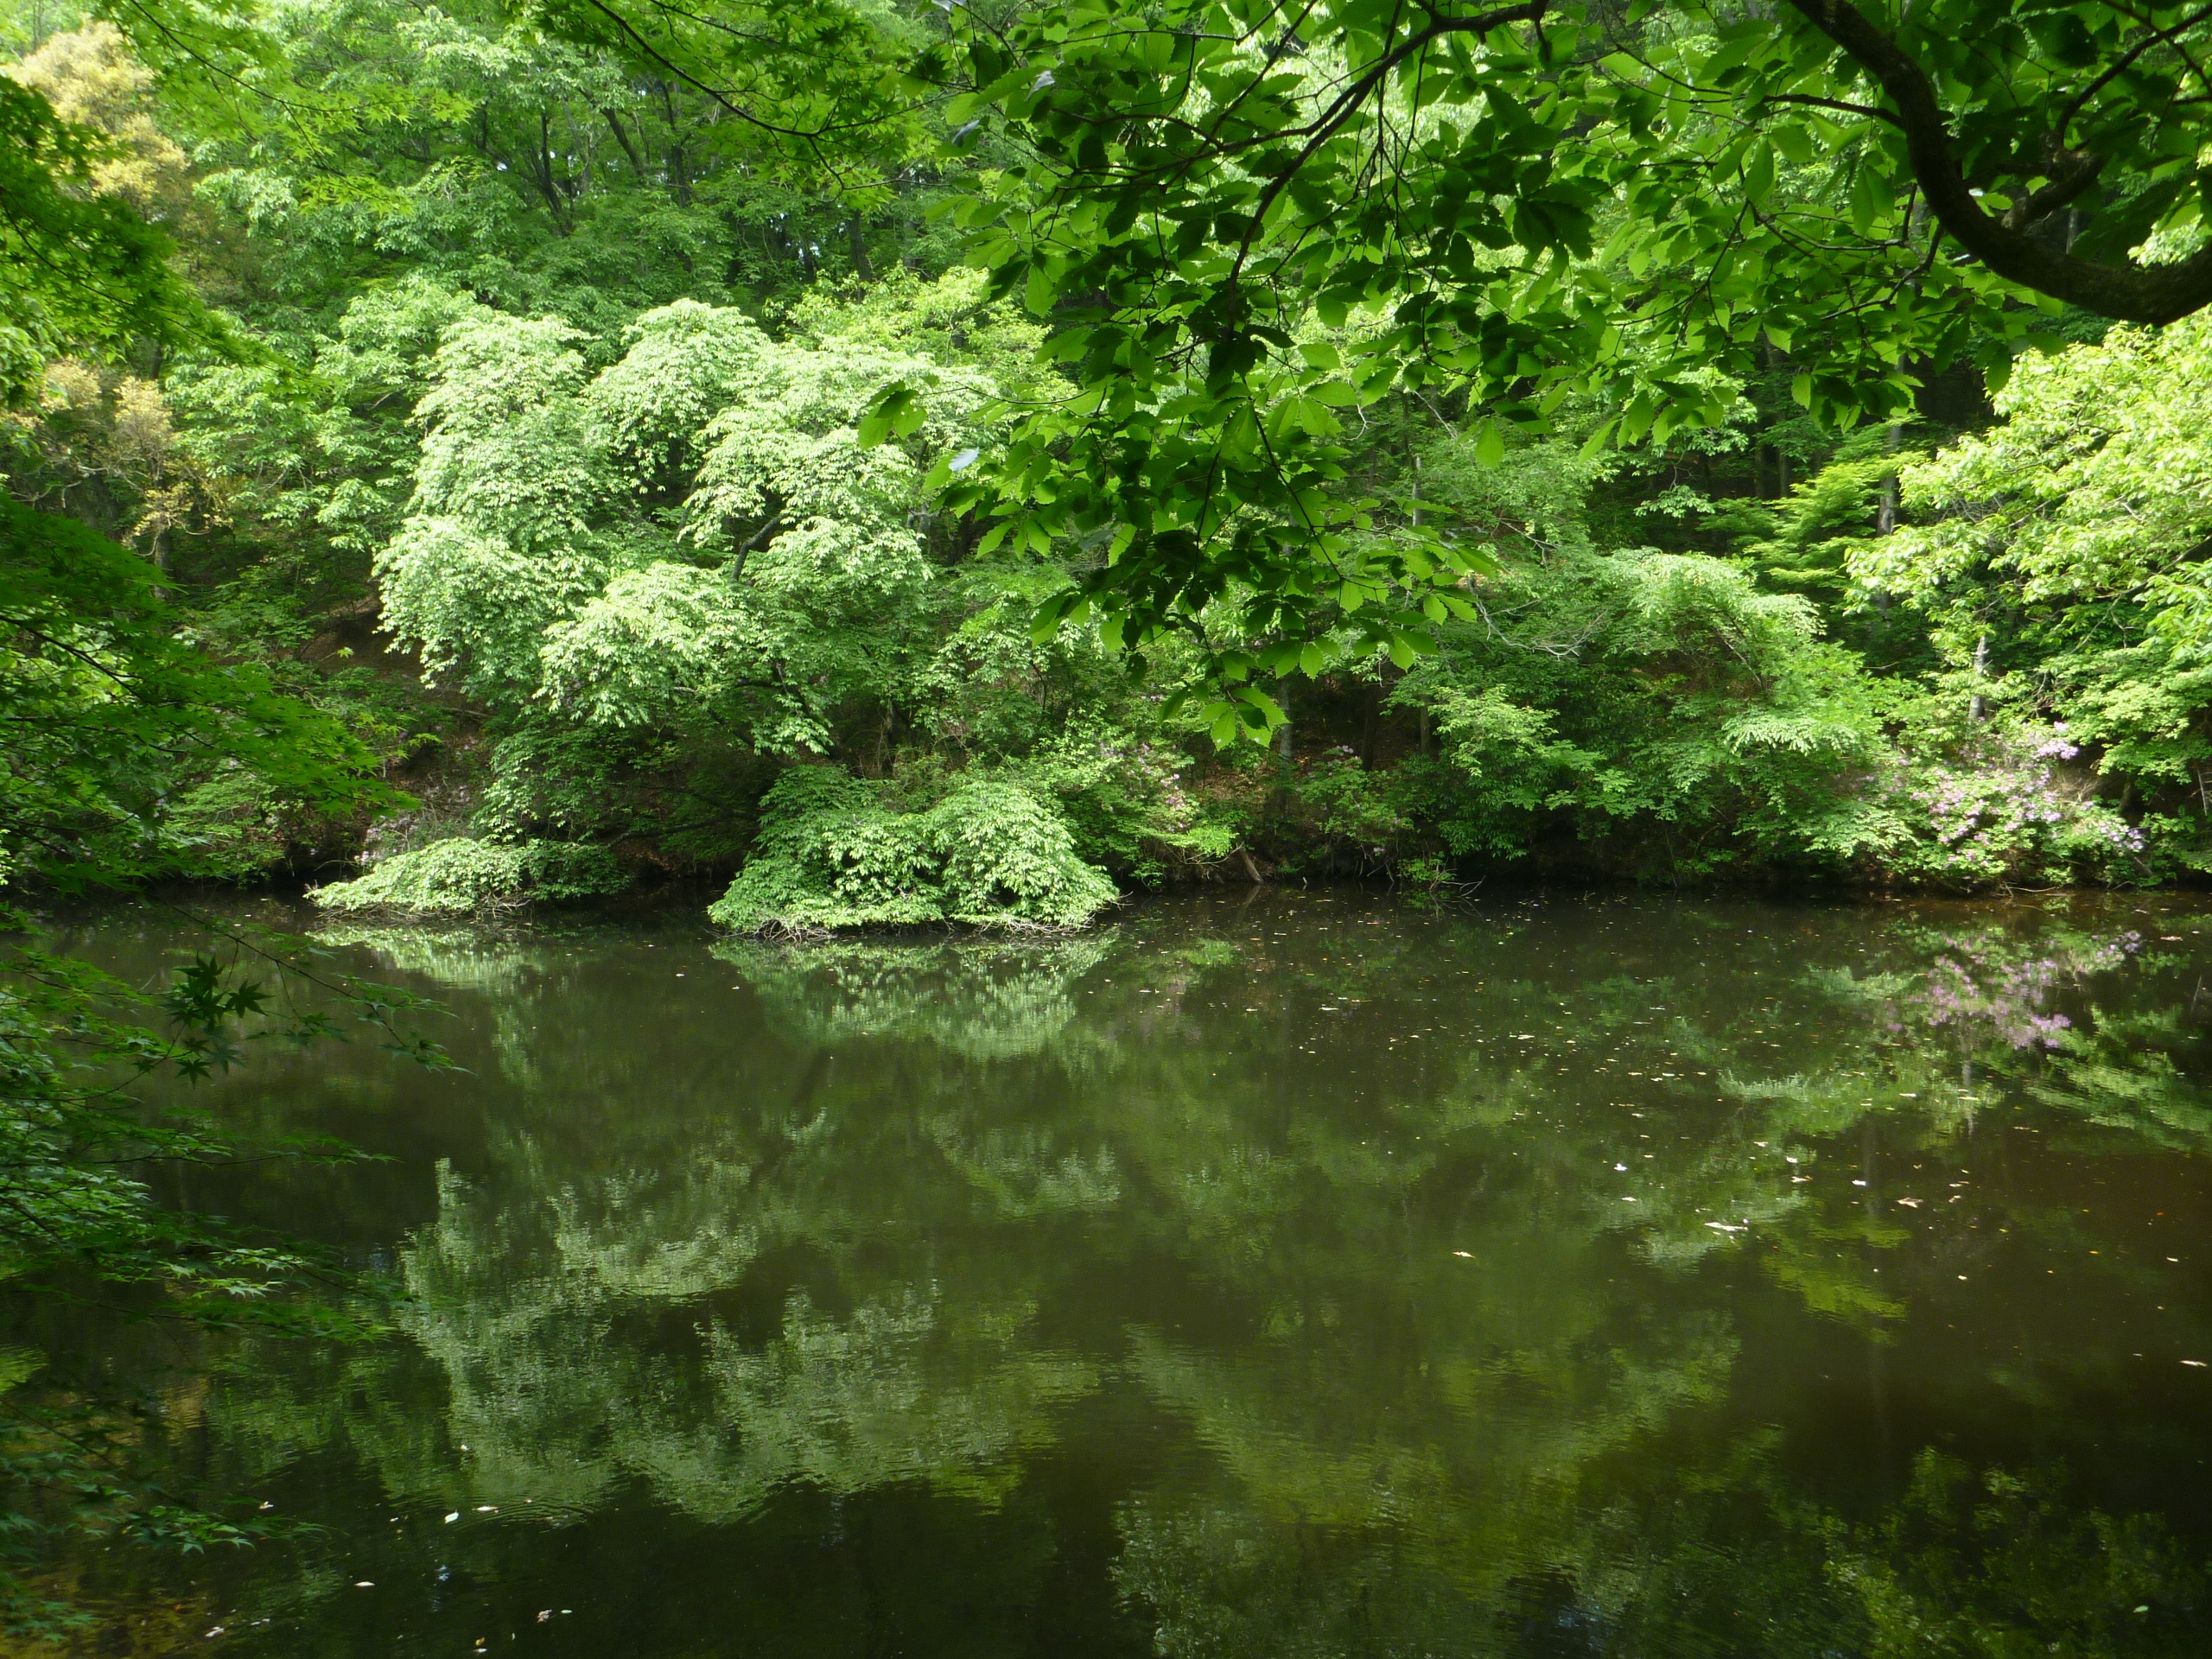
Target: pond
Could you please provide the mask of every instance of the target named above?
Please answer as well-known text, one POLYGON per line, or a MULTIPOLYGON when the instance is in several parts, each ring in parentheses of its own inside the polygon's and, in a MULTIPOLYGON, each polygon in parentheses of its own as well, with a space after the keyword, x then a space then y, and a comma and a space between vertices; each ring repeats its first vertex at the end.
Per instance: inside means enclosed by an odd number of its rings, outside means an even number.
MULTIPOLYGON (((113 1369, 156 1388, 173 1491, 310 1524, 296 1536, 188 1567, 189 1651, 258 1655, 1142 1656, 2200 1654, 2212 1649, 2212 1100, 2205 1090, 2212 914, 2200 900, 2114 897, 1969 905, 1521 896, 1426 907, 1383 893, 1214 889, 1134 906, 1099 934, 1039 944, 931 940, 782 948, 717 940, 690 918, 490 930, 323 929, 342 965, 435 995, 460 1074, 427 1075, 359 1043, 262 1058, 201 1095, 254 1132, 337 1135, 384 1158, 341 1169, 260 1164, 177 1196, 322 1239, 411 1292, 389 1338, 345 1349, 251 1338, 207 1350, 143 1326, 87 1332, 113 1369)), ((77 935, 79 951, 143 978, 192 939, 135 911, 77 935)))

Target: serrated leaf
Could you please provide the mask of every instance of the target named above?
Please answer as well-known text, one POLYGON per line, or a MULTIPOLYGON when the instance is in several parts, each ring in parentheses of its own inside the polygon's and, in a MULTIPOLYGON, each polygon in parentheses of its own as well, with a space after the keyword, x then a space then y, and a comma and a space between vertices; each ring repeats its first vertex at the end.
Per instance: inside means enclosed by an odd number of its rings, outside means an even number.
POLYGON ((1032 265, 1024 289, 1024 302, 1027 310, 1042 316, 1051 310, 1055 298, 1057 287, 1047 267, 1041 264, 1032 265))

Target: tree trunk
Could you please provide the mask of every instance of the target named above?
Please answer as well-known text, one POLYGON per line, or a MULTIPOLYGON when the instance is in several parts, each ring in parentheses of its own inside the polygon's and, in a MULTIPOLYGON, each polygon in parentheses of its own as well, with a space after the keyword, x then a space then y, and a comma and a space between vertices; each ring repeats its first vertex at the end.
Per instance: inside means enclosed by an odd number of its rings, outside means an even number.
MULTIPOLYGON (((1878 533, 1885 537, 1893 533, 1897 526, 1898 489, 1896 472, 1893 468, 1885 477, 1882 484, 1878 511, 1878 533)), ((1899 448, 1902 427, 1893 423, 1887 429, 1886 445, 1888 450, 1893 456, 1899 448)))
POLYGON ((645 180, 646 171, 637 150, 616 112, 611 109, 602 109, 601 112, 616 137, 632 168, 635 179, 641 183, 645 180))
POLYGON ((1291 683, 1289 677, 1286 677, 1277 684, 1276 699, 1284 718, 1274 732, 1274 747, 1277 762, 1278 787, 1286 796, 1290 791, 1293 775, 1293 737, 1291 683))

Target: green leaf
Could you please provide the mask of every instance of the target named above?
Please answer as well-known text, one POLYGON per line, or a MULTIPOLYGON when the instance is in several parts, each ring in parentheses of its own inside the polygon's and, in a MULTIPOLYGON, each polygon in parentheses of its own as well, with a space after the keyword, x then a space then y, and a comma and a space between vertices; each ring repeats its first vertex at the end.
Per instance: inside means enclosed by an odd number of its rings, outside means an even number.
POLYGON ((1763 204, 1772 193, 1775 181, 1775 153, 1769 143, 1763 140, 1752 145, 1744 172, 1744 183, 1746 197, 1754 204, 1763 204))
POLYGON ((879 447, 895 433, 900 436, 909 435, 921 425, 925 416, 916 389, 904 384, 895 384, 882 390, 871 403, 857 427, 856 440, 861 448, 879 447))
POLYGON ((1041 262, 1032 265, 1024 288, 1024 304, 1033 313, 1042 316, 1052 309, 1057 296, 1057 285, 1048 267, 1041 262))

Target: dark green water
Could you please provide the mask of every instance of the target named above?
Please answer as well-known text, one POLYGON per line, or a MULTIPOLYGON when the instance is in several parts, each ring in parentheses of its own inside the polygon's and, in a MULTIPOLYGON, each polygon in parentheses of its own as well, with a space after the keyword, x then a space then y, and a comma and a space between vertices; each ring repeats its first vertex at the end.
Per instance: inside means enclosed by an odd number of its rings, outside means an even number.
MULTIPOLYGON (((340 931, 343 963, 438 995, 462 1077, 426 1077, 360 1046, 263 1062, 207 1096, 241 1122, 340 1135, 390 1160, 340 1172, 269 1166, 186 1196, 333 1242, 416 1293, 398 1338, 335 1354, 271 1342, 182 1356, 143 1330, 105 1337, 116 1375, 213 1357, 213 1380, 167 1384, 166 1435, 180 1493, 265 1503, 321 1531, 188 1569, 212 1628, 189 1650, 245 1655, 883 1656, 1748 1656, 2201 1654, 2212 1649, 2212 917, 2197 900, 1820 907, 1630 897, 1494 902, 1428 913, 1374 894, 1232 892, 1138 907, 1100 936, 1042 946, 925 944, 786 950, 718 944, 690 921, 495 933, 340 931)), ((131 918, 83 936, 86 954, 143 976, 186 940, 131 918)))

